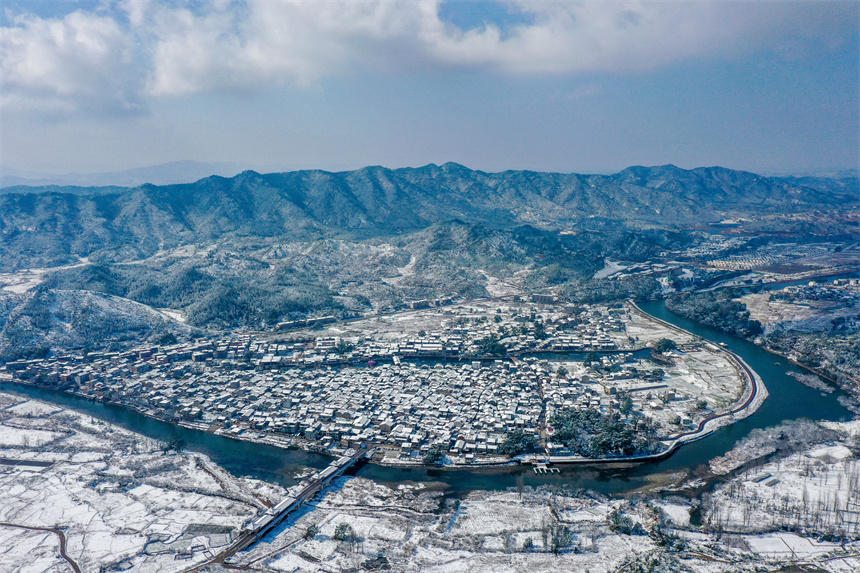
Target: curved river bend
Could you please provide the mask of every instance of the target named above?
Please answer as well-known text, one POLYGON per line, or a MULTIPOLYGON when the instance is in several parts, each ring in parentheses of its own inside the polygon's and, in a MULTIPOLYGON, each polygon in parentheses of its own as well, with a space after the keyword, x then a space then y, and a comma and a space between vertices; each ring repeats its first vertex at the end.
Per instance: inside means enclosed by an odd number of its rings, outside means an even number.
MULTIPOLYGON (((642 310, 711 341, 725 344, 744 359, 761 377, 771 395, 754 415, 717 430, 703 439, 683 446, 666 460, 624 467, 601 468, 571 467, 560 474, 536 476, 529 468, 498 468, 483 471, 406 469, 384 467, 368 464, 357 471, 357 475, 382 483, 415 482, 433 482, 452 494, 484 489, 495 490, 516 487, 518 475, 522 475, 525 485, 560 484, 589 489, 607 494, 624 494, 660 479, 661 474, 687 473, 730 450, 737 441, 756 429, 803 417, 820 420, 848 420, 852 415, 836 401, 841 391, 825 394, 801 384, 787 372, 805 372, 787 360, 747 341, 687 320, 668 311, 662 301, 639 303, 642 310)), ((278 483, 287 487, 297 483, 295 475, 307 468, 324 468, 332 460, 327 456, 296 450, 285 450, 271 446, 231 439, 158 421, 121 406, 100 403, 55 391, 13 383, 0 383, 0 388, 77 410, 159 440, 183 439, 189 449, 203 453, 232 473, 278 483)))

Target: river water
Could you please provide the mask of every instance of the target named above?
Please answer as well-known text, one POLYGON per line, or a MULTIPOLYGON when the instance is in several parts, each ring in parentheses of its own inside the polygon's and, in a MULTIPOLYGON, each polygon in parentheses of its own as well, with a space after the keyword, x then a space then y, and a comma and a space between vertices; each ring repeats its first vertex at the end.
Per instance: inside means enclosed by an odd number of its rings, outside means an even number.
MULTIPOLYGON (((724 454, 752 430, 803 417, 819 420, 847 420, 852 416, 837 400, 842 391, 825 394, 801 384, 787 372, 805 372, 785 359, 744 340, 687 320, 668 311, 661 300, 639 304, 644 311, 714 342, 725 344, 744 359, 761 377, 771 394, 756 413, 745 419, 720 429, 700 440, 682 447, 666 460, 623 467, 603 468, 571 467, 558 474, 538 477, 529 468, 517 468, 467 471, 453 470, 398 469, 368 464, 357 470, 357 475, 388 485, 406 482, 425 482, 455 495, 474 490, 497 490, 515 487, 520 474, 525 485, 555 484, 588 489, 611 495, 620 495, 662 480, 666 474, 691 474, 714 457, 724 454)), ((327 456, 231 439, 158 421, 121 406, 101 403, 51 390, 12 383, 0 383, 0 388, 77 410, 159 440, 183 439, 189 449, 203 453, 231 473, 278 483, 288 488, 297 482, 296 475, 310 468, 323 468, 332 460, 327 456)))

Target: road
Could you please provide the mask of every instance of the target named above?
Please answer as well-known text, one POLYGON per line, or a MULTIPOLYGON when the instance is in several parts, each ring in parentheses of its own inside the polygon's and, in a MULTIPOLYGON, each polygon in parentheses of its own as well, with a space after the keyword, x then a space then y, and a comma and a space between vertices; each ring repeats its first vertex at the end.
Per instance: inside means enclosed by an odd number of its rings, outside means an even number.
POLYGON ((56 534, 59 538, 59 549, 61 557, 69 563, 75 573, 81 573, 81 570, 77 563, 66 553, 66 538, 63 532, 57 528, 45 528, 41 527, 27 526, 5 522, 0 522, 0 526, 4 526, 36 531, 50 532, 56 534))

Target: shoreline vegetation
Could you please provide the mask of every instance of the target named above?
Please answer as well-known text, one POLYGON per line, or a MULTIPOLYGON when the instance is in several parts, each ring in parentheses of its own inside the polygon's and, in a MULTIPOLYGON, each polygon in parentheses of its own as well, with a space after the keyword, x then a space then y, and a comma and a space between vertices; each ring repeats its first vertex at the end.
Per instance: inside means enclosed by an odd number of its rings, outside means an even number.
MULTIPOLYGON (((821 379, 821 385, 829 387, 829 391, 819 387, 808 385, 828 393, 832 392, 834 387, 843 391, 846 395, 846 407, 856 413, 860 413, 860 378, 842 369, 827 368, 810 363, 789 346, 781 347, 772 339, 762 323, 752 317, 744 302, 737 293, 732 293, 729 286, 729 292, 721 297, 711 292, 703 293, 711 298, 703 303, 690 301, 695 293, 677 293, 666 298, 666 307, 668 311, 681 317, 746 340, 773 354, 781 357, 796 366, 821 379), (714 317, 720 314, 720 320, 714 317)), ((840 270, 831 270, 826 272, 804 273, 803 279, 818 280, 833 276, 843 276, 844 272, 840 270)), ((791 276, 770 285, 791 285, 797 282, 798 276, 791 276)))

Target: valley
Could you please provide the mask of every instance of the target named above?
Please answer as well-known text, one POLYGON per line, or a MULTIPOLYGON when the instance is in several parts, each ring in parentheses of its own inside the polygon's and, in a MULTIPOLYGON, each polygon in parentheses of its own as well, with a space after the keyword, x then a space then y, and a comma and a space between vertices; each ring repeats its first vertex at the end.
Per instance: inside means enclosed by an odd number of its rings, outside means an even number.
MULTIPOLYGON (((223 570, 228 567, 274 571, 392 570, 487 571, 522 570, 660 571, 770 570, 786 562, 833 572, 852 570, 856 552, 856 431, 850 409, 856 409, 857 264, 855 180, 768 178, 723 169, 632 168, 610 176, 478 172, 447 164, 414 169, 241 175, 179 185, 126 188, 5 188, 0 195, 0 386, 8 393, 2 415, 3 493, 11 499, 6 523, 65 531, 69 558, 84 570, 223 570), (366 451, 371 459, 334 480, 265 537, 239 552, 232 547, 271 506, 308 486, 323 467, 349 451, 366 451), (121 527, 109 517, 123 507, 139 516, 121 527), (89 545, 83 515, 99 529, 89 545), (814 373, 762 349, 773 349, 814 373)), ((54 532, 11 527, 2 533, 45 568, 59 566, 54 532)), ((19 562, 20 553, 7 553, 0 563, 19 562)))

